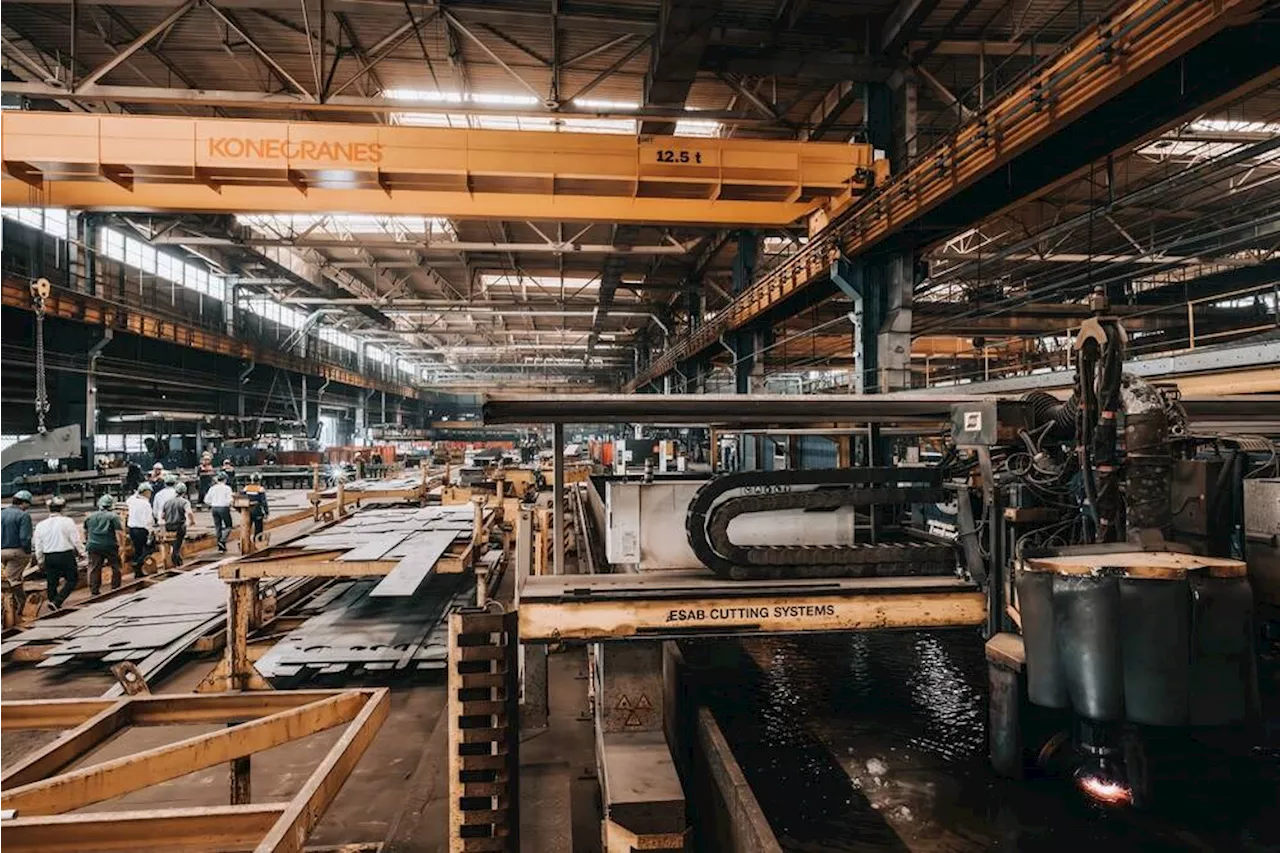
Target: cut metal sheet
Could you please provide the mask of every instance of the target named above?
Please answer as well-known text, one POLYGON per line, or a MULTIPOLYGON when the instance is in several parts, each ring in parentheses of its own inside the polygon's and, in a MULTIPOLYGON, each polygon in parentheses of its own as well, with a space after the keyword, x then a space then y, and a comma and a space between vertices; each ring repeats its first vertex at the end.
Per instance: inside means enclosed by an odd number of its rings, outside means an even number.
POLYGON ((414 665, 423 660, 434 661, 447 650, 436 651, 435 645, 448 635, 444 617, 453 606, 475 600, 472 583, 465 575, 429 575, 415 595, 371 598, 367 594, 375 585, 374 578, 355 581, 347 592, 332 603, 329 610, 308 620, 288 634, 255 663, 264 678, 287 677, 299 667, 316 670, 336 664, 349 664, 358 669, 372 663, 391 668, 414 665))
POLYGON ((411 596, 418 590, 426 578, 433 570, 437 562, 454 540, 454 534, 446 531, 423 536, 415 537, 415 546, 410 554, 402 559, 369 593, 371 598, 386 597, 411 596))
POLYGON ((397 546, 405 537, 405 533, 388 533, 379 535, 339 557, 339 561, 366 561, 379 560, 390 550, 397 546))

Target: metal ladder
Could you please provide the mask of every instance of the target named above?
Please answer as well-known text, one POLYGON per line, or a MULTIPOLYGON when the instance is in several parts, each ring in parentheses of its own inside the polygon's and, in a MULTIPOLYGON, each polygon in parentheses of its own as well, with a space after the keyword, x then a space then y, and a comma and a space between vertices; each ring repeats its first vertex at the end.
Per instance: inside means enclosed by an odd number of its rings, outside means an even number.
POLYGON ((478 608, 464 608, 449 615, 448 722, 449 750, 449 848, 452 853, 471 853, 475 851, 519 851, 518 781, 519 777, 519 736, 518 639, 516 614, 478 608))

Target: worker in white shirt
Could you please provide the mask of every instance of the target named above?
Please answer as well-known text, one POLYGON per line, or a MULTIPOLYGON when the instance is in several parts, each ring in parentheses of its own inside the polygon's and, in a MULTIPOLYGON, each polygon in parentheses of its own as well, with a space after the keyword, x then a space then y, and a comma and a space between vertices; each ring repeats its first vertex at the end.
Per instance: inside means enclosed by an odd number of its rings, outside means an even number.
POLYGON ((156 523, 151 501, 152 487, 149 482, 143 482, 138 487, 136 492, 127 501, 128 514, 126 521, 127 532, 133 548, 133 570, 135 579, 144 576, 143 566, 151 551, 150 544, 153 529, 156 523))
POLYGON ((78 561, 87 559, 87 553, 80 534, 79 526, 63 513, 66 503, 64 498, 55 495, 48 503, 50 515, 36 525, 33 535, 33 543, 37 562, 45 571, 49 605, 52 610, 59 610, 76 587, 78 579, 78 561))
POLYGON ((215 477, 216 482, 207 491, 205 495, 205 504, 209 506, 211 511, 216 539, 217 548, 219 552, 227 552, 226 541, 232 525, 232 511, 233 491, 227 483, 227 476, 220 472, 215 477))
POLYGON ((175 487, 179 481, 176 475, 170 474, 164 478, 164 487, 154 494, 152 501, 152 511, 157 524, 163 523, 165 504, 176 495, 175 487))

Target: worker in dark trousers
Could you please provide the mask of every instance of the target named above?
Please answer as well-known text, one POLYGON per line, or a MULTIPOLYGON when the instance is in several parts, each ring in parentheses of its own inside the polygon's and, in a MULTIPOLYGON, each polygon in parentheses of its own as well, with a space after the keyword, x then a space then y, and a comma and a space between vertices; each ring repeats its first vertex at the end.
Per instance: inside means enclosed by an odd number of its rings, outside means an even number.
POLYGON ((33 533, 33 543, 37 561, 43 569, 46 576, 49 608, 54 611, 60 610, 65 601, 75 589, 78 579, 78 562, 86 558, 85 548, 77 525, 64 514, 66 502, 64 498, 55 495, 48 503, 50 515, 36 526, 33 533))
POLYGON ((141 467, 136 462, 128 461, 126 467, 126 473, 123 487, 126 494, 132 494, 143 481, 144 475, 141 467))
POLYGON ((16 607, 15 614, 20 616, 25 603, 24 573, 31 563, 33 527, 28 510, 32 501, 32 494, 24 489, 14 493, 11 504, 0 513, 0 559, 3 563, 4 577, 8 584, 16 607))
POLYGON ((100 592, 103 567, 111 567, 111 589, 118 589, 122 584, 120 550, 124 524, 114 508, 115 501, 111 495, 103 495, 98 502, 99 510, 85 517, 86 547, 88 554, 88 577, 91 596, 97 596, 100 592))
POLYGON ((265 520, 269 512, 266 490, 261 481, 261 474, 253 473, 250 477, 250 483, 245 486, 244 493, 251 503, 250 510, 250 517, 253 527, 253 534, 256 538, 262 534, 265 520))
POLYGON ((171 545, 171 561, 174 566, 183 565, 182 549, 188 527, 195 522, 190 501, 186 498, 187 488, 185 483, 179 482, 174 487, 175 495, 166 502, 163 508, 163 520, 166 531, 175 535, 171 545))
POLYGON ((227 549, 226 543, 229 532, 232 526, 232 511, 233 493, 224 474, 219 472, 216 477, 216 481, 206 494, 205 500, 211 512, 218 551, 225 553, 227 549))
POLYGON ((137 488, 136 493, 127 500, 128 514, 126 521, 128 533, 133 549, 133 573, 135 579, 144 577, 144 565, 151 552, 151 539, 156 522, 152 506, 152 485, 148 482, 142 482, 137 488))
POLYGON ((215 471, 212 453, 206 450, 202 455, 197 471, 198 481, 198 492, 197 503, 202 507, 206 505, 205 500, 207 492, 213 484, 215 471))

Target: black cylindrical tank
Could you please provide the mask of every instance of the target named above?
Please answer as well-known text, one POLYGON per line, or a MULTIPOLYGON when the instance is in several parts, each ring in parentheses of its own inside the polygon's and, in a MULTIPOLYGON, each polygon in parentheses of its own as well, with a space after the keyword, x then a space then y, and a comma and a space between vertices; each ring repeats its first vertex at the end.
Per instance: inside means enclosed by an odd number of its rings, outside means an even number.
POLYGON ((1188 718, 1188 692, 1191 607, 1187 580, 1122 578, 1120 582, 1120 631, 1123 653, 1124 705, 1129 721, 1153 725, 1184 725, 1188 718))
POLYGON ((1253 644, 1253 600, 1249 581, 1245 577, 1223 578, 1209 577, 1199 572, 1189 577, 1192 596, 1191 624, 1190 723, 1194 725, 1223 725, 1244 722, 1257 714, 1258 702, 1255 654, 1253 644))
POLYGON ((1028 697, 1033 704, 1054 708, 1064 708, 1070 705, 1059 656, 1057 636, 1054 626, 1052 593, 1054 577, 1051 573, 1020 571, 1016 579, 1016 588, 1022 623, 1025 656, 1028 697))
POLYGON ((1123 670, 1120 637, 1120 598, 1118 577, 1113 576, 1083 575, 1053 575, 1053 592, 1055 626, 1058 633, 1059 655, 1071 704, 1076 712, 1093 720, 1110 721, 1124 719, 1123 670))

